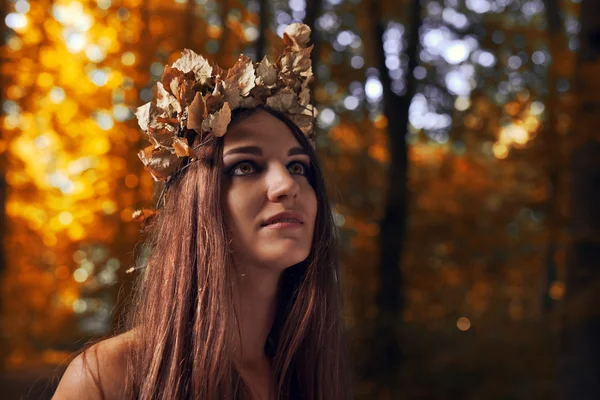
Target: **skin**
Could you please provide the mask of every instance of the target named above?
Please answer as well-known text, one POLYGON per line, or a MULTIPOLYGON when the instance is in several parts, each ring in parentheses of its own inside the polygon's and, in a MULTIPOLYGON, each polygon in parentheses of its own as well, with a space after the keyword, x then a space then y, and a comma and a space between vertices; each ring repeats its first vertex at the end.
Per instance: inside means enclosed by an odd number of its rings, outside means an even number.
MULTIPOLYGON (((224 207, 227 223, 233 237, 234 259, 241 272, 240 286, 236 298, 241 337, 236 346, 236 356, 241 366, 241 372, 249 383, 255 398, 267 400, 275 398, 275 381, 271 361, 264 353, 264 346, 274 321, 277 302, 277 288, 282 272, 287 268, 305 260, 310 252, 317 209, 316 195, 307 178, 309 158, 306 154, 289 155, 290 149, 301 147, 285 123, 265 111, 260 110, 240 123, 231 125, 224 138, 223 165, 225 186, 224 207), (286 211, 293 211, 301 214, 304 223, 300 228, 277 230, 261 228, 261 222, 274 215, 286 211), (250 146, 261 149, 261 154, 232 154, 231 150, 250 146)), ((74 359, 65 372, 53 398, 57 400, 80 399, 100 399, 101 396, 92 378, 99 377, 106 399, 118 399, 124 384, 125 362, 123 357, 124 349, 131 344, 132 331, 96 344, 86 351, 89 368, 84 369, 81 354, 74 359)))
POLYGON ((310 251, 317 209, 316 195, 308 180, 310 161, 309 156, 303 152, 290 156, 290 150, 302 148, 284 123, 267 112, 260 110, 247 119, 230 127, 224 139, 223 168, 227 175, 225 187, 225 211, 227 223, 233 234, 234 259, 241 272, 240 286, 236 305, 240 315, 241 347, 236 348, 237 355, 246 374, 255 385, 254 389, 259 398, 268 399, 269 388, 273 388, 274 382, 271 362, 264 353, 264 346, 275 317, 278 283, 283 270, 306 259, 310 251), (260 225, 267 219, 285 210, 300 213, 304 222, 299 228, 285 229, 269 229, 260 225), (236 149, 250 146, 260 148, 260 155, 253 153, 236 153, 236 149))

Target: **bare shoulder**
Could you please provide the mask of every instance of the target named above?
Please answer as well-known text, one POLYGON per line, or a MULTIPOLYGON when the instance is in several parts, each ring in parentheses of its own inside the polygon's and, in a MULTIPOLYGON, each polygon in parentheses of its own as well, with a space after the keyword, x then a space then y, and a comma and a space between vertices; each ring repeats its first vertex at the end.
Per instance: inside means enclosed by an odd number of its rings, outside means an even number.
POLYGON ((53 400, 88 399, 92 400, 99 399, 121 399, 124 388, 126 367, 125 360, 125 350, 131 345, 133 338, 133 331, 125 333, 99 342, 74 358, 67 368, 54 395, 53 400))

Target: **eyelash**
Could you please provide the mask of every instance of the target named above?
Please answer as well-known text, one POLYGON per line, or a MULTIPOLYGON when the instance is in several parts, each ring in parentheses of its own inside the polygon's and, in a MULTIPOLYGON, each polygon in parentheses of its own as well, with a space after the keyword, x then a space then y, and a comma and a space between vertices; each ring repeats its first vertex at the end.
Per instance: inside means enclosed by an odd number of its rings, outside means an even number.
MULTIPOLYGON (((248 160, 244 160, 239 162, 235 164, 226 171, 231 176, 244 176, 253 174, 262 170, 262 169, 256 162, 248 160), (245 164, 249 164, 255 171, 250 173, 242 174, 235 174, 234 172, 239 166, 245 164)), ((310 175, 310 167, 305 163, 301 161, 293 161, 288 164, 288 170, 291 165, 297 164, 301 165, 304 170, 304 173, 294 174, 307 177, 310 175)))

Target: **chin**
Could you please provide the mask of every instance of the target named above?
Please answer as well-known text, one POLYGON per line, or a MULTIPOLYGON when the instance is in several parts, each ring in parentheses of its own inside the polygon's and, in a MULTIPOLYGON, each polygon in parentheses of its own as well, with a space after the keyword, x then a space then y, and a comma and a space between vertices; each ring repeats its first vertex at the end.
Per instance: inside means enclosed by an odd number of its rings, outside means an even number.
POLYGON ((261 254, 256 258, 264 260, 264 265, 268 265, 272 268, 280 270, 284 270, 303 261, 308 257, 311 248, 304 249, 296 247, 294 248, 273 252, 269 252, 269 254, 261 254))

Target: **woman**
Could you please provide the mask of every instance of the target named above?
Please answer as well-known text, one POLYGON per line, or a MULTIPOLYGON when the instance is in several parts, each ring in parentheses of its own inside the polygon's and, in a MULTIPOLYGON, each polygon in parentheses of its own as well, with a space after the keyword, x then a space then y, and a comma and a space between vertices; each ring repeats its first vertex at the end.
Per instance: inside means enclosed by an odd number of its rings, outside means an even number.
POLYGON ((157 101, 138 110, 137 117, 153 145, 139 156, 156 180, 166 180, 166 195, 161 197, 162 208, 149 225, 151 254, 137 287, 127 332, 94 345, 75 358, 66 371, 55 394, 55 399, 281 399, 345 399, 350 397, 343 341, 343 327, 334 226, 323 177, 310 138, 314 120, 306 120, 308 82, 311 78, 307 26, 294 24, 283 35, 287 46, 275 65, 263 61, 254 69, 243 56, 229 72, 214 66, 209 75, 201 57, 188 52, 163 74, 157 101), (285 57, 293 59, 287 68, 285 57))

